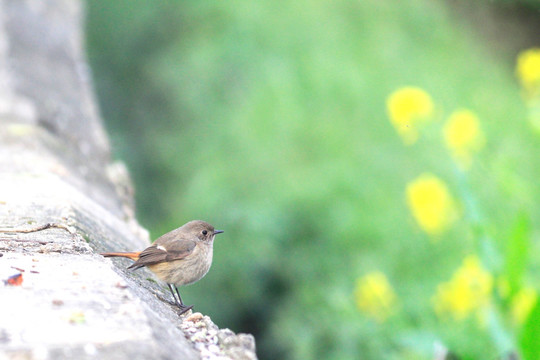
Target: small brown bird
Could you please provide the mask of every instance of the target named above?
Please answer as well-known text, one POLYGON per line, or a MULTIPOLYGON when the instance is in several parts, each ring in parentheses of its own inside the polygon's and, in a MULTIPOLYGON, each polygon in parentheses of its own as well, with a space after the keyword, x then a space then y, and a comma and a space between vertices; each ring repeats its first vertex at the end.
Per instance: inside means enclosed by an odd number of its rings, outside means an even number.
POLYGON ((206 275, 210 268, 213 256, 213 242, 216 235, 224 232, 221 230, 215 230, 213 226, 201 220, 195 220, 187 223, 183 226, 161 236, 149 247, 140 252, 118 252, 100 253, 105 257, 125 257, 136 261, 127 268, 135 270, 145 266, 149 269, 161 280, 167 283, 175 302, 180 309, 182 314, 194 307, 184 305, 177 286, 191 284, 199 280, 206 275))

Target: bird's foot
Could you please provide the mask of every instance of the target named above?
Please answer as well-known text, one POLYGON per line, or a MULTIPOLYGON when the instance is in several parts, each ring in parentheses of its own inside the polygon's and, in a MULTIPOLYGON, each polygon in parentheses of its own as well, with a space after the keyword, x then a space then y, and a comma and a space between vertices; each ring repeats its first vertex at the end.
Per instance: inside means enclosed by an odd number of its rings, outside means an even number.
POLYGON ((179 316, 180 315, 181 315, 192 309, 194 305, 191 305, 189 306, 177 304, 177 305, 180 310, 179 316))

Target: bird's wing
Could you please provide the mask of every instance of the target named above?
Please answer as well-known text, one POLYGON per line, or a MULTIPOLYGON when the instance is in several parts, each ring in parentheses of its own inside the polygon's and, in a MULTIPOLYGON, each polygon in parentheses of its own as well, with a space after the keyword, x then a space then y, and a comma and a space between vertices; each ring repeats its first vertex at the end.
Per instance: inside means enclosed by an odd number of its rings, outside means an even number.
POLYGON ((135 270, 141 267, 166 262, 183 259, 187 256, 192 253, 196 245, 196 242, 191 240, 183 240, 183 241, 168 239, 161 239, 164 237, 161 237, 152 245, 141 252, 138 260, 128 268, 135 270))

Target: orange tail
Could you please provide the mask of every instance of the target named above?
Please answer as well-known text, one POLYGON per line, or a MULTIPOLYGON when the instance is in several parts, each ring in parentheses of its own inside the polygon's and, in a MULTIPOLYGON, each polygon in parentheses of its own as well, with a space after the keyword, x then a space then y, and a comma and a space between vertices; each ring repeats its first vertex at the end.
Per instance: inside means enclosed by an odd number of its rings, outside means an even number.
POLYGON ((123 257, 128 258, 132 260, 137 261, 139 258, 141 252, 109 252, 99 254, 105 257, 123 257))

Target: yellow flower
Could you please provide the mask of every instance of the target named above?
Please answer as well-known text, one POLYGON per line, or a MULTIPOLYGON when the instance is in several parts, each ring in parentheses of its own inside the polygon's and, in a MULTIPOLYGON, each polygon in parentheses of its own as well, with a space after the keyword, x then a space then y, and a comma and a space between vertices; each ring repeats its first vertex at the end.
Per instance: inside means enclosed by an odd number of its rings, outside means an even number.
POLYGON ((530 287, 527 287, 520 290, 513 298, 511 304, 511 310, 512 316, 515 322, 519 324, 523 324, 527 320, 528 316, 535 305, 537 300, 537 295, 536 290, 530 287))
POLYGON ((489 304, 493 286, 493 278, 491 274, 483 268, 478 257, 474 255, 465 258, 462 264, 453 275, 450 281, 439 285, 436 293, 432 300, 436 313, 440 316, 450 315, 456 320, 463 320, 474 312, 479 315, 484 307, 489 304))
POLYGON ((526 90, 534 92, 536 88, 537 91, 540 86, 540 48, 532 48, 521 52, 518 56, 517 61, 516 72, 519 79, 522 85, 526 90))
POLYGON ((404 87, 392 93, 387 100, 387 110, 392 124, 407 145, 415 143, 418 138, 418 128, 430 120, 434 107, 433 102, 429 94, 420 88, 412 87, 404 87))
POLYGON ((357 307, 362 311, 373 318, 378 322, 382 322, 388 318, 395 310, 397 300, 394 292, 386 277, 382 272, 376 271, 377 272, 372 272, 358 279, 354 293, 357 307))
POLYGON ((445 183, 438 178, 431 174, 425 173, 407 185, 406 194, 407 192, 407 201, 414 217, 420 227, 426 232, 431 235, 438 235, 445 231, 455 220, 457 214, 454 202, 445 183))
POLYGON ((484 135, 480 127, 479 121, 476 115, 472 112, 468 110, 458 110, 451 114, 447 122, 444 127, 443 132, 446 145, 452 154, 457 163, 466 168, 469 167, 472 161, 472 154, 479 151, 484 145, 485 141, 484 135))

